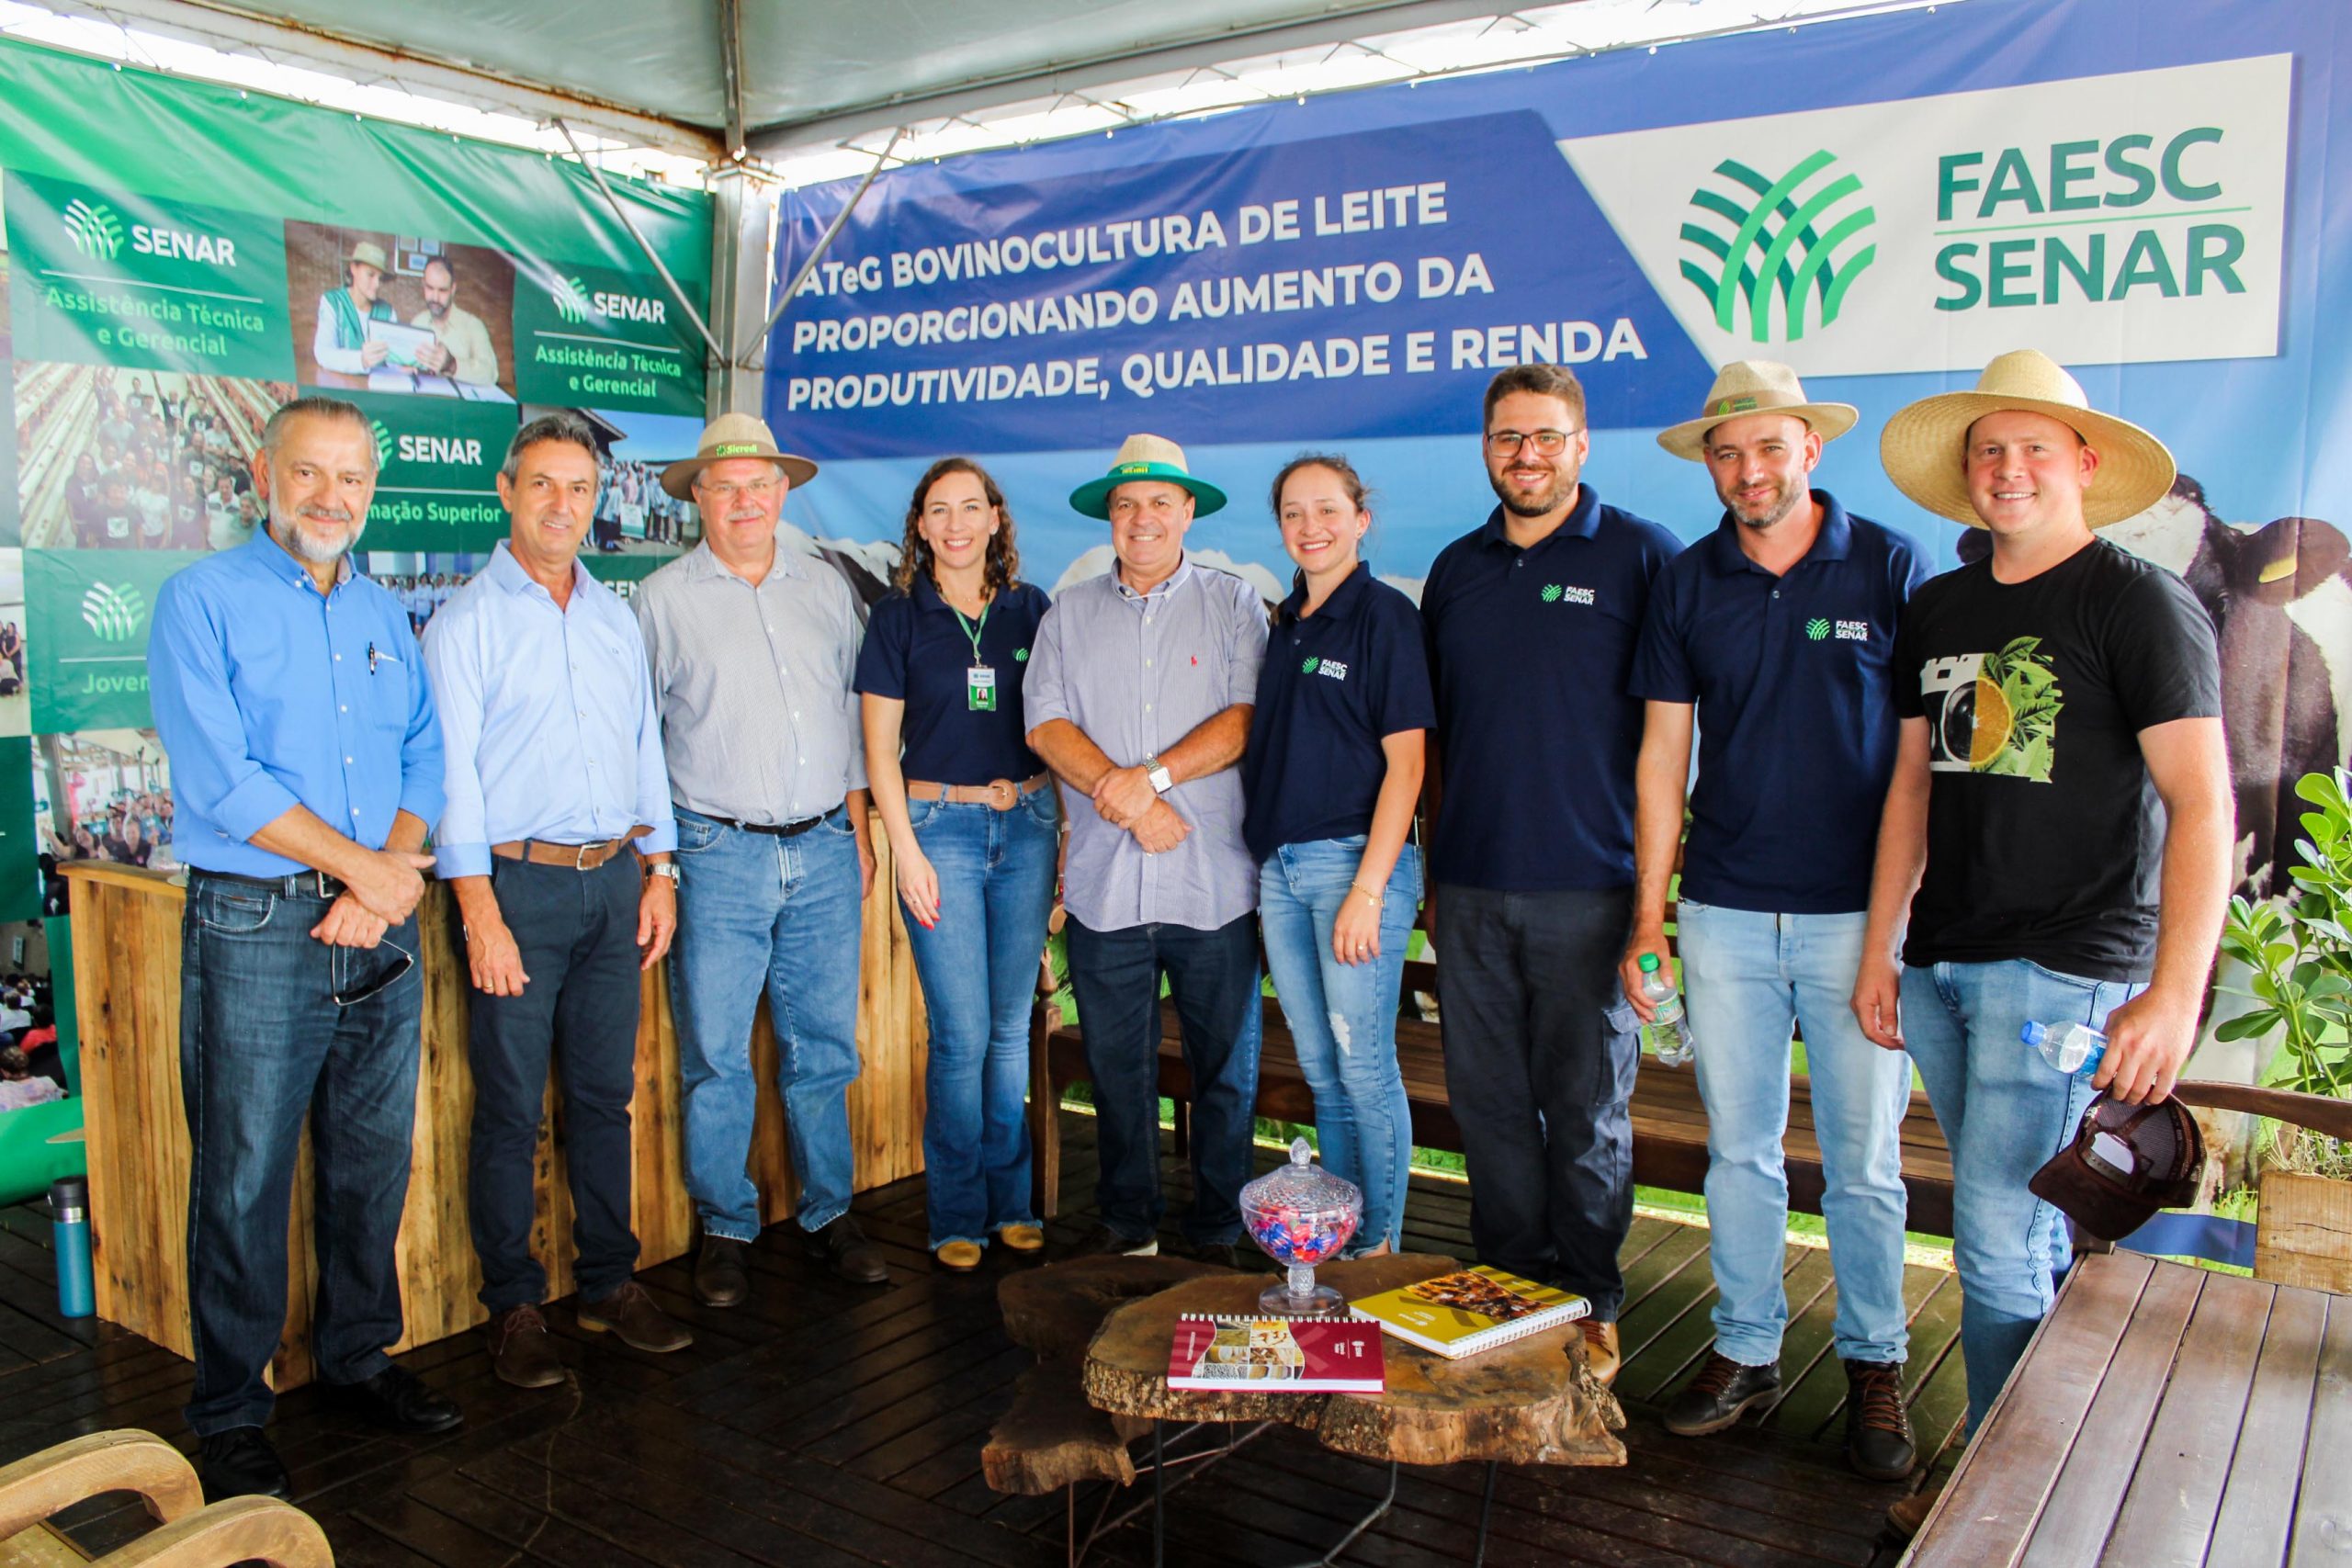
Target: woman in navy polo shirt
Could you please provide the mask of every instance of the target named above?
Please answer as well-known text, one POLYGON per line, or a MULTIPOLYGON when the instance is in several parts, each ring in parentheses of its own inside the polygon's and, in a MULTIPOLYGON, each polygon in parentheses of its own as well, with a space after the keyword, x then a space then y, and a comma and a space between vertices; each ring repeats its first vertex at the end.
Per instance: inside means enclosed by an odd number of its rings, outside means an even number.
POLYGON ((1023 1103, 1028 1070, 1028 1021, 1056 877, 1059 817, 1046 769, 1024 743, 1022 684, 1034 636, 1049 603, 1043 590, 1018 581, 1013 522, 995 480, 968 458, 935 462, 918 484, 909 509, 895 590, 874 606, 857 667, 869 789, 888 831, 907 928, 930 1019, 925 1132, 930 1244, 943 1268, 973 1269, 991 1233, 1018 1252, 1041 1250, 1044 1235, 1031 1210, 1031 1167, 1023 1103))
POLYGON ((1406 595, 1374 579, 1358 551, 1371 520, 1361 479, 1342 457, 1306 454, 1279 473, 1271 496, 1286 549, 1299 569, 1293 593, 1281 604, 1261 675, 1243 767, 1247 803, 1244 837, 1261 865, 1261 920, 1269 965, 1315 1105, 1323 1163, 1363 1190, 1364 1213, 1350 1257, 1392 1249, 1399 1241, 1409 1166, 1411 1119, 1394 1044, 1403 964, 1421 891, 1420 861, 1410 836, 1434 705, 1419 612, 1406 595))

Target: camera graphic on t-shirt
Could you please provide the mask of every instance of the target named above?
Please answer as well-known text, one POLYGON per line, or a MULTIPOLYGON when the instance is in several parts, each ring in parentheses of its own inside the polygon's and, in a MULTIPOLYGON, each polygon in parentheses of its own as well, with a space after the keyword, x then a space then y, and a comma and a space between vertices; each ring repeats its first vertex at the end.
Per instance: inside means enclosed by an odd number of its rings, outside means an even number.
POLYGON ((1920 682, 1924 715, 1928 724, 1930 769, 1936 771, 1971 772, 1974 745, 1979 682, 1985 656, 1982 652, 1929 659, 1923 666, 1920 682))

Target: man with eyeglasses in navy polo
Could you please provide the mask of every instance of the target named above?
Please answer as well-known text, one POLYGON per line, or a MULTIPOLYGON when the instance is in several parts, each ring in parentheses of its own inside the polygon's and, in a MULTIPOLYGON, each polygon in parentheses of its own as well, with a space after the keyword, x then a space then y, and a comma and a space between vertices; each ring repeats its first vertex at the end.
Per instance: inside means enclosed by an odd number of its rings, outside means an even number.
POLYGON ((1449 1098, 1460 1126, 1472 1192, 1472 1236, 1482 1263, 1586 1296, 1592 1309, 1583 1326, 1590 1365, 1604 1381, 1614 1377, 1623 1280, 1616 1257, 1632 1223, 1630 1100, 1638 1056, 1638 1024, 1614 974, 1633 911, 1634 772, 1643 710, 1625 690, 1653 578, 1680 547, 1666 529, 1604 503, 1578 477, 1589 449, 1582 387, 1566 367, 1527 364, 1498 373, 1485 392, 1484 459, 1499 504, 1483 525, 1447 547, 1431 568, 1421 603, 1437 700, 1438 733, 1427 777, 1436 821, 1430 882, 1444 975, 1444 1044, 1449 1098))
POLYGON ((169 580, 158 595, 149 651, 152 710, 170 762, 176 852, 190 870, 185 916, 180 1072, 191 1141, 188 1261, 196 1383, 187 1409, 209 1497, 288 1492, 288 1471, 260 1428, 274 1406, 266 1375, 286 1321, 288 1210, 300 1136, 307 1116, 312 1130, 319 1290, 311 1343, 320 1381, 383 1426, 414 1433, 458 1425, 460 1410, 385 1355, 403 1331, 394 1247, 408 1184, 420 1048, 421 977, 413 973, 425 834, 443 810, 444 755, 437 717, 404 610, 350 563, 374 493, 379 458, 368 420, 351 403, 315 396, 286 404, 267 421, 251 471, 269 521, 245 546, 209 557, 169 580))

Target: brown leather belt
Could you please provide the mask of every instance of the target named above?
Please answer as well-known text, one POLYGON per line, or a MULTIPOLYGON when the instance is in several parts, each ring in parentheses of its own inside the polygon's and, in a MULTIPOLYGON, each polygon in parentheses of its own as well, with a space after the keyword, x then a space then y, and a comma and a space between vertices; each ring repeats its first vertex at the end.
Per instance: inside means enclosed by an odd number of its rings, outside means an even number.
POLYGON ((491 845, 491 853, 501 858, 539 864, 562 866, 582 872, 597 870, 626 850, 634 840, 650 833, 650 827, 640 824, 620 838, 602 842, 573 845, 530 840, 513 840, 491 845))
POLYGON ((982 785, 954 785, 910 780, 905 783, 905 792, 910 800, 956 804, 981 804, 1001 811, 1011 810, 1024 796, 1046 787, 1050 782, 1050 773, 1043 772, 1019 784, 1002 778, 982 785))

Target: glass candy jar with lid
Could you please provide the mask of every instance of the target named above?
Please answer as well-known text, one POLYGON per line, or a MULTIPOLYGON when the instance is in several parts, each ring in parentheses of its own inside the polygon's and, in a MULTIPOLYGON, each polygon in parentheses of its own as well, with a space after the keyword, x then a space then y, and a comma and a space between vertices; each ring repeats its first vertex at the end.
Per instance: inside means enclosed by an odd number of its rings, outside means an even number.
POLYGON ((1293 1142, 1289 1162, 1246 1184, 1238 1201, 1248 1233, 1258 1247, 1287 1269, 1286 1280, 1268 1287, 1260 1299, 1260 1310, 1291 1315, 1343 1315, 1349 1310, 1344 1297, 1334 1288, 1315 1283, 1315 1267, 1337 1256, 1358 1228, 1363 1204, 1358 1187, 1315 1164, 1309 1144, 1303 1137, 1293 1142))

